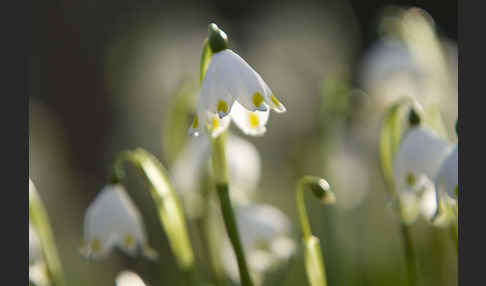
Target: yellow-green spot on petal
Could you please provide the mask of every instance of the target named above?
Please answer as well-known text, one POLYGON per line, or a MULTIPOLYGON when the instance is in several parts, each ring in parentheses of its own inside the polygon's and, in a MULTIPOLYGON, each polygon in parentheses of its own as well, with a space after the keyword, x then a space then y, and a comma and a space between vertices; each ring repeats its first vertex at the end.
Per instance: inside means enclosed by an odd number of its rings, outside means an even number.
POLYGON ((214 130, 218 128, 219 126, 219 120, 215 115, 212 119, 212 129, 210 130, 214 130))
POLYGON ((101 244, 99 240, 100 239, 94 238, 90 243, 90 250, 95 253, 99 252, 101 248, 101 244))
POLYGON ((194 129, 198 128, 199 124, 198 122, 198 118, 197 115, 194 119, 193 123, 192 124, 192 128, 194 129))
POLYGON ((253 103, 255 107, 260 107, 264 100, 263 96, 258 92, 255 92, 253 95, 252 100, 253 98, 253 103))
POLYGON ((218 112, 222 112, 227 113, 228 109, 228 105, 227 104, 224 100, 220 100, 217 105, 217 110, 218 112))
POLYGON ((276 106, 280 106, 281 104, 276 97, 272 94, 271 96, 271 100, 276 106))
POLYGON ((459 197, 459 189, 457 184, 455 190, 456 197, 459 197))
POLYGON ((130 234, 126 234, 124 237, 124 241, 123 242, 126 247, 131 247, 133 245, 134 241, 134 237, 130 234))
POLYGON ((255 112, 249 112, 249 121, 250 127, 255 128, 257 128, 259 125, 259 118, 256 114, 255 112))
POLYGON ((412 173, 408 173, 406 177, 406 182, 408 186, 414 186, 415 184, 415 178, 413 174, 412 173))

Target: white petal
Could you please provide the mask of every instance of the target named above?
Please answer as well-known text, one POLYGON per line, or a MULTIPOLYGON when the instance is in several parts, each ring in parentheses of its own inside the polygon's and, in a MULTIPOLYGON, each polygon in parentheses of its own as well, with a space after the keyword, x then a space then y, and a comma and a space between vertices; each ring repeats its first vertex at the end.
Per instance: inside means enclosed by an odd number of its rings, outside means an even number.
POLYGON ((131 271, 124 270, 117 275, 115 282, 115 286, 145 286, 145 284, 141 278, 135 273, 131 271))
POLYGON ((208 136, 199 136, 197 137, 191 137, 183 151, 177 158, 172 168, 170 169, 171 177, 175 190, 180 193, 184 203, 184 209, 191 218, 197 217, 201 214, 202 208, 201 209, 202 199, 200 190, 201 186, 200 182, 203 169, 208 162, 210 154, 210 142, 208 136))
POLYGON ((241 105, 237 102, 235 102, 231 113, 231 117, 235 123, 246 135, 259 136, 263 135, 267 131, 265 126, 268 120, 269 115, 269 111, 251 111, 247 109, 241 105))
POLYGON ((263 242, 269 243, 276 237, 287 234, 290 230, 291 224, 287 217, 278 209, 269 205, 259 204, 255 205, 241 206, 236 209, 236 217, 242 240, 243 246, 246 249, 253 249, 263 242))
POLYGON ((106 185, 86 211, 85 222, 85 227, 86 255, 94 257, 102 257, 108 254, 112 248, 116 245, 130 255, 135 255, 140 248, 146 245, 146 238, 145 229, 140 215, 138 210, 121 185, 106 185))
POLYGON ((245 91, 245 87, 240 77, 240 73, 238 69, 238 64, 228 49, 217 53, 212 56, 208 69, 204 77, 201 88, 201 92, 198 101, 205 110, 212 113, 216 113, 222 117, 229 114, 234 101, 237 99, 238 95, 245 91))
POLYGON ((444 191, 448 193, 451 197, 457 199, 456 189, 458 188, 458 149, 457 144, 454 148, 444 160, 442 163, 435 180, 435 183, 437 191, 444 191))
POLYGON ((432 131, 423 127, 416 127, 411 129, 406 133, 404 138, 399 147, 394 160, 394 179, 398 191, 408 190, 409 184, 418 179, 420 175, 425 174, 430 180, 435 177, 442 161, 451 149, 451 144, 441 138, 432 131))
POLYGON ((239 137, 230 134, 227 139, 226 156, 227 160, 230 184, 230 194, 232 201, 240 203, 246 203, 250 201, 256 191, 258 183, 260 179, 261 165, 261 160, 257 148, 251 143, 239 137))

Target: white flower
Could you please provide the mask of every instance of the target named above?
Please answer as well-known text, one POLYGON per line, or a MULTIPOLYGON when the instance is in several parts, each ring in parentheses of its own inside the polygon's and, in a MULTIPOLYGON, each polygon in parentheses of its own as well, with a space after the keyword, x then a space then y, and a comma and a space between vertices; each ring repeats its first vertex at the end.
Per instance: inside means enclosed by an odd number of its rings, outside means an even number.
POLYGON ((435 179, 435 185, 438 192, 445 191, 452 198, 457 199, 458 193, 458 144, 454 148, 444 160, 442 163, 437 175, 435 179))
POLYGON ((29 264, 34 264, 37 262, 41 259, 41 251, 40 244, 37 233, 35 229, 31 224, 29 221, 29 264))
MULTIPOLYGON (((181 193, 185 205, 189 215, 194 217, 199 215, 200 210, 201 196, 200 192, 201 184, 200 184, 204 166, 208 163, 211 152, 209 138, 205 136, 191 137, 191 138, 182 154, 178 157, 171 171, 171 178, 176 190, 181 193)), ((231 191, 230 194, 232 201, 240 203, 246 203, 253 197, 260 179, 261 161, 258 151, 254 145, 240 137, 228 133, 226 149, 226 153, 231 191)))
MULTIPOLYGON (((265 127, 268 117, 269 107, 280 113, 286 111, 284 105, 280 103, 271 90, 261 77, 249 64, 233 51, 227 48, 227 42, 216 49, 212 48, 213 54, 203 80, 197 104, 197 113, 190 130, 191 134, 198 135, 203 127, 215 138, 230 125, 228 114, 245 134, 254 136, 261 135, 265 132, 265 127)), ((216 25, 210 24, 210 44, 212 35, 222 41, 221 34, 226 42, 226 35, 216 25)))
POLYGON ((432 181, 425 175, 421 174, 416 179, 413 185, 408 187, 407 190, 399 193, 400 197, 402 214, 403 219, 408 223, 413 223, 421 214, 426 220, 431 220, 434 216, 436 214, 437 208, 436 192, 432 181))
MULTIPOLYGON (((243 246, 248 262, 250 270, 256 280, 261 280, 266 272, 278 266, 283 262, 287 262, 294 254, 296 250, 296 245, 290 234, 291 228, 291 224, 287 217, 280 211, 274 207, 267 205, 259 204, 261 205, 254 205, 240 206, 235 210, 239 232, 241 236, 243 246)), ((231 279, 235 281, 239 281, 239 274, 235 256, 230 243, 227 239, 223 244, 223 248, 221 252, 222 258, 224 262, 224 267, 231 279)))
POLYGON ((451 143, 442 139, 431 130, 420 126, 410 128, 400 144, 394 159, 394 176, 395 186, 399 192, 408 190, 416 184, 420 176, 424 175, 430 180, 434 180, 442 161, 447 155, 452 148, 451 143))
POLYGON ((145 284, 141 278, 135 273, 131 271, 125 270, 118 274, 115 280, 115 286, 145 286, 145 284))
POLYGON ((48 270, 46 265, 44 261, 40 261, 32 265, 29 266, 29 280, 39 286, 47 286, 52 285, 48 275, 48 270))
POLYGON ((99 258, 107 256, 116 245, 128 255, 135 256, 140 250, 145 257, 152 259, 156 257, 156 252, 147 244, 145 230, 141 216, 138 210, 127 194, 122 185, 118 184, 111 184, 104 187, 100 193, 86 210, 84 230, 85 240, 86 244, 83 250, 84 254, 89 257, 99 258))

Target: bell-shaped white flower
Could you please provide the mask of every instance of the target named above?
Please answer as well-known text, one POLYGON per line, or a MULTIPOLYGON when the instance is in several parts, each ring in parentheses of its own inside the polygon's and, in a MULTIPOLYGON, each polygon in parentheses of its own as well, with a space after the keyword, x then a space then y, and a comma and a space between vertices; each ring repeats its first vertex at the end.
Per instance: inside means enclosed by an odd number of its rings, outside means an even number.
POLYGON ((452 147, 448 141, 442 139, 435 133, 431 130, 421 126, 413 126, 407 132, 404 138, 400 144, 394 159, 394 176, 395 186, 398 192, 401 192, 409 189, 415 185, 421 175, 425 175, 430 180, 434 180, 442 161, 450 151, 452 147))
POLYGON ((438 192, 444 191, 446 193, 452 198, 457 199, 459 189, 458 184, 458 144, 454 148, 443 161, 435 179, 435 185, 438 192))
MULTIPOLYGON (((185 208, 189 215, 196 218, 200 212, 201 203, 200 182, 204 170, 204 166, 208 163, 211 152, 209 138, 205 136, 191 137, 185 149, 177 159, 171 171, 171 178, 176 191, 180 192, 184 201, 185 208)), ((230 133, 227 139, 226 154, 231 192, 230 191, 231 200, 240 204, 249 202, 254 195, 260 179, 261 161, 257 148, 251 143, 244 139, 230 133)))
POLYGON ((265 131, 265 126, 270 108, 278 112, 285 112, 286 108, 275 96, 269 87, 262 78, 245 60, 228 48, 226 36, 215 24, 210 24, 209 29, 209 44, 213 53, 202 83, 197 105, 197 114, 190 129, 191 134, 198 135, 201 129, 206 129, 215 138, 228 127, 229 122, 224 119, 229 115, 237 125, 247 135, 262 135, 265 131))
POLYGON ((107 256, 116 245, 122 250, 129 255, 134 256, 140 252, 146 257, 152 259, 156 258, 157 254, 148 244, 144 225, 140 213, 124 189, 123 185, 117 184, 106 185, 88 208, 86 212, 84 224, 85 247, 83 251, 86 256, 96 258, 101 258, 107 256))
POLYGON ((40 260, 41 258, 41 253, 40 242, 37 233, 35 229, 31 224, 29 221, 29 264, 34 264, 40 260))
MULTIPOLYGON (((266 272, 288 261, 296 253, 296 245, 290 234, 291 230, 291 224, 287 217, 278 209, 269 205, 251 205, 241 206, 235 209, 237 222, 244 250, 247 256, 248 264, 253 277, 257 281, 261 280, 266 272)), ((223 243, 223 248, 221 252, 222 258, 224 262, 224 267, 230 278, 235 281, 239 281, 239 274, 235 256, 228 240, 223 243)))
POLYGON ((125 270, 120 272, 117 276, 115 280, 115 286, 144 286, 146 285, 140 277, 140 276, 133 272, 131 271, 125 270))

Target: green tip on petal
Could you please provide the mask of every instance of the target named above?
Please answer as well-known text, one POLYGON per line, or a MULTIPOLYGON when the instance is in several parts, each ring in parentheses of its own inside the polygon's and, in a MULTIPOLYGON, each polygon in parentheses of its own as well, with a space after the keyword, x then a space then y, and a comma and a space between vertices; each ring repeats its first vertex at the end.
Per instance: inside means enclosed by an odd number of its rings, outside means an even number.
POLYGON ((208 25, 208 37, 209 45, 213 53, 216 53, 229 48, 229 45, 227 36, 225 32, 220 29, 219 28, 216 24, 212 23, 208 25))

